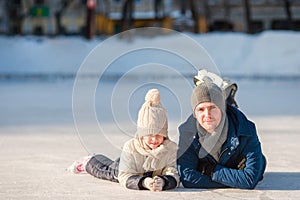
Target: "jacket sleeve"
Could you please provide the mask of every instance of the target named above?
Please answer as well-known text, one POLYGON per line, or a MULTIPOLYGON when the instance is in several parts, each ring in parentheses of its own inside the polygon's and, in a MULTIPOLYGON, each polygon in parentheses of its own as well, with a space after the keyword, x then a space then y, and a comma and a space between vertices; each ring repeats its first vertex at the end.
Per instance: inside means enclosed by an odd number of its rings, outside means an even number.
POLYGON ((213 174, 212 180, 225 185, 232 187, 246 189, 254 189, 258 182, 262 179, 266 164, 265 158, 262 153, 260 143, 256 133, 255 125, 251 122, 249 122, 249 126, 251 126, 254 133, 250 136, 243 136, 240 140, 241 146, 245 146, 240 153, 246 157, 245 169, 241 170, 235 169, 225 167, 221 165, 217 165, 213 174))
MULTIPOLYGON (((165 168, 162 174, 163 175, 159 175, 165 182, 165 184, 163 188, 163 190, 169 190, 178 187, 179 183, 179 176, 176 167, 170 166, 169 166, 165 168)), ((125 187, 129 189, 141 190, 145 189, 142 184, 143 180, 148 177, 152 177, 151 173, 150 172, 149 176, 144 174, 143 176, 137 175, 132 175, 127 178, 125 187)))
POLYGON ((121 186, 130 189, 134 189, 138 190, 145 189, 142 185, 142 181, 147 177, 142 176, 142 172, 139 172, 136 168, 135 160, 134 155, 132 152, 131 143, 131 141, 129 141, 124 144, 123 150, 120 157, 119 171, 118 176, 118 180, 121 186))
POLYGON ((142 183, 143 181, 146 177, 146 176, 133 175, 127 178, 129 179, 126 180, 126 184, 125 187, 129 189, 140 190, 147 189, 145 188, 144 188, 142 183))
POLYGON ((173 154, 171 154, 168 160, 167 165, 162 172, 162 175, 158 176, 162 178, 163 178, 165 182, 165 187, 164 185, 163 190, 166 190, 173 189, 179 186, 180 180, 178 173, 178 171, 176 167, 176 165, 177 151, 176 153, 177 146, 178 145, 174 144, 175 146, 175 150, 173 154))
POLYGON ((212 181, 210 177, 208 176, 202 175, 197 169, 199 157, 198 159, 198 151, 193 140, 193 135, 196 133, 193 133, 186 131, 181 127, 179 127, 179 133, 180 135, 178 149, 178 153, 177 165, 181 181, 184 187, 189 188, 223 188, 228 186, 223 185, 223 184, 212 181))

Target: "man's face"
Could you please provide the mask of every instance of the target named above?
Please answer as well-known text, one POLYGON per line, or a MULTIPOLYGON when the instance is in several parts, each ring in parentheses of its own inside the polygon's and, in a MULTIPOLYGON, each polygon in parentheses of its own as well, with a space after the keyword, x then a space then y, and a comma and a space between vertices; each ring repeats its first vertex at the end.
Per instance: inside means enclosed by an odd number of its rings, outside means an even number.
POLYGON ((220 123, 222 118, 222 113, 221 111, 214 103, 210 102, 205 102, 198 104, 195 109, 195 114, 196 118, 199 123, 207 132, 212 133, 220 123))

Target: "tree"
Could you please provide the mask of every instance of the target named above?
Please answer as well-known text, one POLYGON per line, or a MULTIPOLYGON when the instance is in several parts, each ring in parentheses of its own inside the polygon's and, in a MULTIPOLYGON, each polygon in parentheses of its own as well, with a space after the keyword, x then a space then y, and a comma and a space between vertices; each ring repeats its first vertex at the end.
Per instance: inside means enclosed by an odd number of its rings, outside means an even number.
POLYGON ((127 30, 131 28, 133 24, 133 19, 134 5, 134 1, 132 0, 125 0, 122 6, 122 12, 121 27, 121 31, 123 31, 127 30))
POLYGON ((63 28, 61 21, 62 17, 62 16, 64 12, 67 8, 71 2, 71 0, 61 0, 60 4, 58 9, 56 10, 55 15, 56 26, 57 34, 64 34, 65 32, 64 26, 63 28))
POLYGON ((22 32, 22 24, 23 18, 22 9, 22 5, 21 0, 8 0, 5 5, 7 14, 8 16, 8 30, 9 34, 21 34, 22 32))

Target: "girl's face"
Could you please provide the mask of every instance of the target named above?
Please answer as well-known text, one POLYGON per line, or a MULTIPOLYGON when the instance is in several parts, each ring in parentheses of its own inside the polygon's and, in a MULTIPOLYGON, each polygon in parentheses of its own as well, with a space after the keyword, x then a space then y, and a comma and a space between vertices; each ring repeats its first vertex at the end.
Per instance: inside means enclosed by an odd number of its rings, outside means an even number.
POLYGON ((158 147, 163 143, 164 139, 164 137, 160 135, 156 134, 157 135, 153 135, 145 136, 142 138, 144 142, 150 149, 154 149, 158 147))

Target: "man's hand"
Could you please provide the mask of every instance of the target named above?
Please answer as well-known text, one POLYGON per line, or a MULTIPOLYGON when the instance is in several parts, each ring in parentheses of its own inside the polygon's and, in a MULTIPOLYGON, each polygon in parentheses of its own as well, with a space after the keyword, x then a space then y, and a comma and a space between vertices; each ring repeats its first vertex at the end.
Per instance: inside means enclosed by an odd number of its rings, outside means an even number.
POLYGON ((246 166, 246 157, 242 156, 241 159, 238 164, 237 167, 238 170, 243 170, 246 166))
POLYGON ((212 175, 215 169, 217 163, 215 162, 203 161, 199 163, 198 168, 198 170, 202 173, 200 174, 206 175, 212 177, 212 175))

